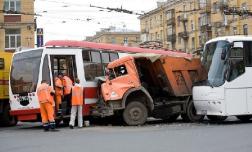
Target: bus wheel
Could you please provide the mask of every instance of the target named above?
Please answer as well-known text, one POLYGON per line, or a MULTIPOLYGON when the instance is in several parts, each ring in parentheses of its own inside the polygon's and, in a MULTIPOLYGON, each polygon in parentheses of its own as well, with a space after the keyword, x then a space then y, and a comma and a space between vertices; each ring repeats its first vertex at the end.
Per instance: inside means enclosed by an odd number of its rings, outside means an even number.
POLYGON ((9 105, 5 105, 3 109, 3 113, 2 118, 3 116, 2 124, 5 126, 15 126, 17 123, 17 118, 13 116, 12 117, 9 113, 10 107, 9 105))
POLYGON ((130 102, 126 107, 123 112, 123 119, 126 124, 132 126, 141 125, 145 123, 147 119, 148 115, 148 111, 146 107, 143 103, 136 101, 132 101, 134 102, 130 102))
MULTIPOLYGON (((186 111, 186 117, 188 117, 184 119, 188 120, 187 119, 192 122, 198 122, 203 120, 204 119, 204 115, 198 115, 196 114, 196 110, 192 101, 189 101, 186 111)), ((182 118, 184 117, 183 115, 182 118)))
POLYGON ((252 115, 240 115, 235 117, 239 118, 238 119, 244 122, 245 122, 249 121, 252 117, 252 115))
POLYGON ((227 116, 219 116, 211 115, 207 115, 207 118, 211 121, 219 122, 223 121, 227 119, 227 116))

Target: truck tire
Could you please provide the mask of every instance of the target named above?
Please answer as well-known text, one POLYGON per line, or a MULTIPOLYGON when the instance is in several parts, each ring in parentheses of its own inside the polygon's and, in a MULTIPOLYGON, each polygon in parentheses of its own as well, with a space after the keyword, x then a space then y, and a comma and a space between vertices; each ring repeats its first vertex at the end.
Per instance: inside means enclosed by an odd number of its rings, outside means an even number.
POLYGON ((219 116, 211 115, 207 115, 207 117, 210 121, 217 122, 221 122, 227 119, 227 116, 219 116))
POLYGON ((123 119, 126 124, 130 126, 142 125, 146 122, 148 115, 148 111, 146 107, 143 103, 136 101, 132 101, 134 102, 130 102, 126 107, 123 112, 123 119))
POLYGON ((192 101, 189 101, 189 102, 186 109, 186 115, 182 115, 183 120, 194 122, 199 122, 203 120, 204 119, 204 115, 198 115, 196 114, 196 110, 192 101))
POLYGON ((252 115, 240 115, 235 117, 239 118, 238 119, 244 122, 245 122, 249 121, 252 117, 252 115))

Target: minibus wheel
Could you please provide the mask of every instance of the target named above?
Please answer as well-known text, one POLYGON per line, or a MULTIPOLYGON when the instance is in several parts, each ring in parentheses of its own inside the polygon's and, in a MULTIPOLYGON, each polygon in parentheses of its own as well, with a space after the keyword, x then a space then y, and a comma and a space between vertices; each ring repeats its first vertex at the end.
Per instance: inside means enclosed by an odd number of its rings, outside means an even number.
MULTIPOLYGON (((204 115, 198 115, 196 114, 196 110, 193 102, 191 101, 193 100, 189 101, 188 106, 187 104, 186 115, 187 119, 188 119, 192 122, 199 122, 203 120, 204 119, 204 115)), ((183 116, 182 117, 183 119, 183 116)))

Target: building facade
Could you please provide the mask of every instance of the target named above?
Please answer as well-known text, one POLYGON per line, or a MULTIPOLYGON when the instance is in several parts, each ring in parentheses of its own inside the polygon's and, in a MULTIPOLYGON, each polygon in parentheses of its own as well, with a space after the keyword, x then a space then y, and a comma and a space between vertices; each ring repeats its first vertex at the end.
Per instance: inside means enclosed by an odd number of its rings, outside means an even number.
POLYGON ((1 0, 0 3, 0 51, 12 52, 16 50, 15 49, 19 47, 32 48, 34 47, 34 33, 36 29, 36 23, 34 17, 34 0, 1 0))
POLYGON ((247 35, 252 34, 252 21, 251 17, 246 14, 238 13, 229 13, 237 10, 241 12, 245 12, 248 10, 252 10, 252 0, 167 0, 164 4, 160 5, 155 9, 139 17, 141 26, 141 41, 148 41, 153 40, 161 41, 166 49, 180 50, 192 53, 197 50, 202 48, 205 42, 210 39, 216 37, 220 36, 235 35, 247 35))
POLYGON ((116 44, 128 46, 138 46, 141 41, 140 40, 140 32, 131 31, 124 29, 117 29, 114 27, 110 27, 108 28, 102 29, 93 36, 86 37, 86 41, 88 41, 100 43, 105 43, 116 44))

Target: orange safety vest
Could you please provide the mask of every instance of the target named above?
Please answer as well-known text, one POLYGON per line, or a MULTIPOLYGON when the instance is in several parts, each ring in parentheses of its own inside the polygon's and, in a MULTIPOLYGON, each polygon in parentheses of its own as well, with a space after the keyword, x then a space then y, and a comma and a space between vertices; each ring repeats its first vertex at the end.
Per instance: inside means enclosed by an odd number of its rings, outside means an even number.
POLYGON ((83 105, 83 88, 79 86, 76 86, 76 85, 72 87, 72 105, 75 106, 79 105, 83 105))
POLYGON ((49 84, 43 83, 38 87, 37 91, 37 95, 40 103, 44 103, 49 102, 54 103, 54 102, 52 95, 50 93, 55 91, 48 85, 49 84))
POLYGON ((73 85, 73 82, 72 81, 69 77, 65 76, 63 78, 64 94, 65 95, 67 95, 71 93, 71 89, 73 85))

